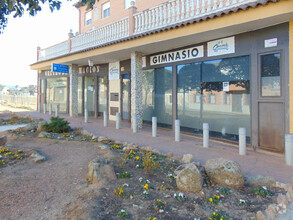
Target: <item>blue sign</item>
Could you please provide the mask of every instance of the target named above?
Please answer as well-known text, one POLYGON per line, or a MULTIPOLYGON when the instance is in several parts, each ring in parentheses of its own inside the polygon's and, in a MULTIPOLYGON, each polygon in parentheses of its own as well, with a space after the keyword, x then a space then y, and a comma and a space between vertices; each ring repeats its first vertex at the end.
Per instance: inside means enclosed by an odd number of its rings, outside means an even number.
POLYGON ((69 67, 68 65, 64 65, 60 64, 52 63, 51 67, 51 71, 53 72, 68 73, 69 73, 69 67))

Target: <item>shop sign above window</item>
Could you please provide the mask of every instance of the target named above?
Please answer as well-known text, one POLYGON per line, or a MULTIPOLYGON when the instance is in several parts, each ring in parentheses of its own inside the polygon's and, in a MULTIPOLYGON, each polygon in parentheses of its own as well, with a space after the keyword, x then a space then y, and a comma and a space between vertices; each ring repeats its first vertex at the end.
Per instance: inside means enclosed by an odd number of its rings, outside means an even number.
POLYGON ((203 46, 196 46, 198 47, 193 47, 185 49, 175 51, 161 54, 155 55, 150 57, 150 65, 155 65, 167 63, 175 62, 192 59, 203 57, 204 52, 203 51, 203 46))
POLYGON ((235 37, 233 36, 234 37, 225 38, 209 42, 208 42, 207 46, 209 47, 207 49, 208 53, 208 57, 222 55, 226 54, 235 53, 235 37))

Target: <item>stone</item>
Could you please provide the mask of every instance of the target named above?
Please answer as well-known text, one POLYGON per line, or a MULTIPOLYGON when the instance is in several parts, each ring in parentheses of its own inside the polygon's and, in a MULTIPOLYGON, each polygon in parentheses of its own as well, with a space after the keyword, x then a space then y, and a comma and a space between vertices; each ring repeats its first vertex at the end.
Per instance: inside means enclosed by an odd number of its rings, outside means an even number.
POLYGON ((42 138, 46 136, 51 136, 51 133, 43 131, 44 132, 39 133, 38 137, 42 138))
POLYGON ((194 163, 189 163, 191 164, 184 164, 180 166, 176 169, 174 173, 177 175, 176 182, 176 183, 178 190, 185 192, 198 192, 202 190, 203 180, 202 176, 200 172, 194 163))
POLYGON ((268 219, 275 219, 276 217, 276 213, 277 215, 276 210, 276 205, 272 204, 270 205, 269 205, 267 209, 265 211, 266 215, 270 218, 268 219))
POLYGON ((286 205, 287 206, 288 205, 288 201, 286 195, 284 195, 280 193, 279 193, 277 197, 277 203, 286 205))
POLYGON ((186 164, 192 163, 191 162, 193 158, 193 155, 191 154, 185 154, 184 156, 183 154, 182 162, 186 164))
POLYGON ((29 123, 22 128, 23 131, 27 131, 36 130, 38 129, 38 123, 34 122, 30 123, 29 123))
POLYGON ((1 136, 0 139, 0 146, 5 146, 7 142, 7 137, 5 136, 1 136))
POLYGON ((106 137, 100 137, 102 136, 98 137, 98 141, 100 142, 104 141, 108 141, 108 138, 106 137))
POLYGON ((80 131, 82 135, 92 137, 93 135, 93 134, 84 129, 80 129, 82 130, 80 131))
POLYGON ((205 167, 206 172, 212 182, 225 186, 235 188, 242 188, 244 185, 244 178, 243 173, 239 164, 235 161, 222 158, 218 158, 220 159, 211 159, 206 162, 205 167))
POLYGON ((100 149, 110 149, 109 145, 103 144, 98 146, 100 149))
POLYGON ((47 123, 46 121, 40 121, 37 126, 37 132, 40 132, 44 130, 43 127, 44 124, 48 124, 47 123))
POLYGON ((46 159, 46 157, 42 155, 38 152, 37 151, 33 151, 33 152, 30 156, 30 157, 35 163, 44 162, 46 159))
POLYGON ((258 211, 256 214, 256 219, 259 220, 266 220, 266 216, 261 212, 263 211, 258 211))
POLYGON ((259 175, 255 176, 248 176, 246 179, 248 184, 258 186, 262 186, 273 187, 277 184, 276 183, 275 179, 271 176, 266 176, 259 175))
POLYGON ((114 180, 117 178, 113 168, 110 164, 108 164, 107 160, 93 160, 92 162, 91 160, 88 166, 88 181, 94 184, 106 179, 110 179, 114 180))
POLYGON ((293 191, 288 191, 286 194, 287 199, 290 203, 291 202, 293 201, 293 191))
POLYGON ((123 147, 123 151, 126 152, 124 151, 137 150, 137 148, 135 147, 129 146, 125 146, 127 147, 123 147))
POLYGON ((173 157, 174 155, 174 154, 170 152, 165 155, 169 158, 169 159, 173 157))

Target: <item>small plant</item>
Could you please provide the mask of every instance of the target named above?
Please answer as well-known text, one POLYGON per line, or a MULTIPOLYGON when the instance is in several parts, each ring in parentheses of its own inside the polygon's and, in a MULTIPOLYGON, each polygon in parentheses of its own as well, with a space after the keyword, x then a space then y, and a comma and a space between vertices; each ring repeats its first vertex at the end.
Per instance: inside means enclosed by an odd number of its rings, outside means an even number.
POLYGON ((149 188, 149 184, 147 182, 143 188, 146 190, 150 189, 149 188))
POLYGON ((110 149, 117 150, 122 148, 120 145, 114 144, 110 146, 110 149))
POLYGON ((117 177, 120 178, 131 178, 132 175, 126 171, 127 172, 121 173, 117 173, 117 177))
POLYGON ((144 177, 140 177, 139 180, 141 183, 149 183, 151 182, 147 179, 142 178, 144 177))
POLYGON ((117 189, 114 189, 114 195, 115 195, 121 198, 125 196, 125 192, 123 188, 123 186, 120 186, 122 187, 118 187, 117 189))
POLYGON ((158 199, 156 200, 155 201, 155 211, 159 213, 165 212, 164 211, 165 207, 166 209, 167 203, 162 201, 163 200, 158 199))
POLYGON ((137 163, 136 168, 144 169, 144 166, 140 164, 138 164, 137 163))
POLYGON ((227 195, 231 194, 231 190, 228 188, 224 187, 223 186, 220 190, 221 193, 227 195))
POLYGON ((42 127, 45 131, 53 133, 64 133, 69 131, 70 129, 69 124, 70 123, 63 118, 57 117, 52 117, 50 118, 51 122, 43 125, 42 127))
POLYGON ((206 201, 211 204, 215 205, 219 205, 218 204, 220 201, 220 196, 216 195, 215 195, 211 197, 208 197, 206 200, 206 201))
POLYGON ((238 205, 241 206, 246 206, 247 204, 245 200, 241 199, 240 198, 238 205))
POLYGON ((153 156, 151 152, 147 152, 145 156, 145 157, 142 158, 144 168, 148 174, 149 172, 150 174, 150 172, 155 170, 161 165, 157 162, 155 162, 153 156))
POLYGON ((227 217, 226 213, 223 211, 216 211, 214 212, 210 215, 209 220, 232 220, 232 219, 227 217))
POLYGON ((157 220, 157 218, 155 217, 149 217, 148 220, 157 220))
POLYGON ((66 138, 70 137, 70 133, 66 133, 62 134, 63 139, 64 138, 66 138))
POLYGON ((127 159, 131 159, 135 157, 136 153, 134 150, 130 150, 130 152, 129 152, 127 157, 129 158, 127 159))
POLYGON ((122 209, 117 213, 117 216, 122 218, 127 217, 129 216, 128 212, 126 210, 122 209))
POLYGON ((142 197, 147 198, 151 197, 150 196, 150 193, 146 190, 144 190, 142 194, 142 197))
POLYGON ((270 196, 270 195, 269 191, 268 191, 266 186, 259 186, 255 188, 251 190, 251 191, 257 195, 261 195, 259 196, 265 197, 270 196))
POLYGON ((171 181, 176 179, 176 175, 171 173, 170 172, 167 176, 167 178, 170 182, 171 181))
POLYGON ((180 192, 177 196, 176 192, 174 195, 174 199, 175 198, 180 201, 186 201, 187 199, 187 198, 185 194, 180 192))

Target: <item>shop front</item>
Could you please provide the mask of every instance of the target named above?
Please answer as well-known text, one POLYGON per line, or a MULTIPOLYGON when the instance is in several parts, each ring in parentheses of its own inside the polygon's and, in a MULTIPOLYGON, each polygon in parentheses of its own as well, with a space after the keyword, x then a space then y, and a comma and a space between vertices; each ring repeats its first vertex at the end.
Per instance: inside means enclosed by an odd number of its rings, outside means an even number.
POLYGON ((279 152, 284 152, 284 135, 289 126, 285 118, 286 111, 284 106, 288 105, 287 87, 284 80, 288 80, 288 66, 284 62, 288 57, 288 22, 279 25, 233 36, 218 39, 198 44, 146 56, 146 64, 143 69, 143 120, 144 124, 150 124, 153 116, 157 117, 158 127, 173 128, 175 119, 180 119, 181 131, 198 135, 202 134, 203 123, 208 123, 211 137, 237 142, 239 128, 246 128, 247 142, 253 146, 279 152))

